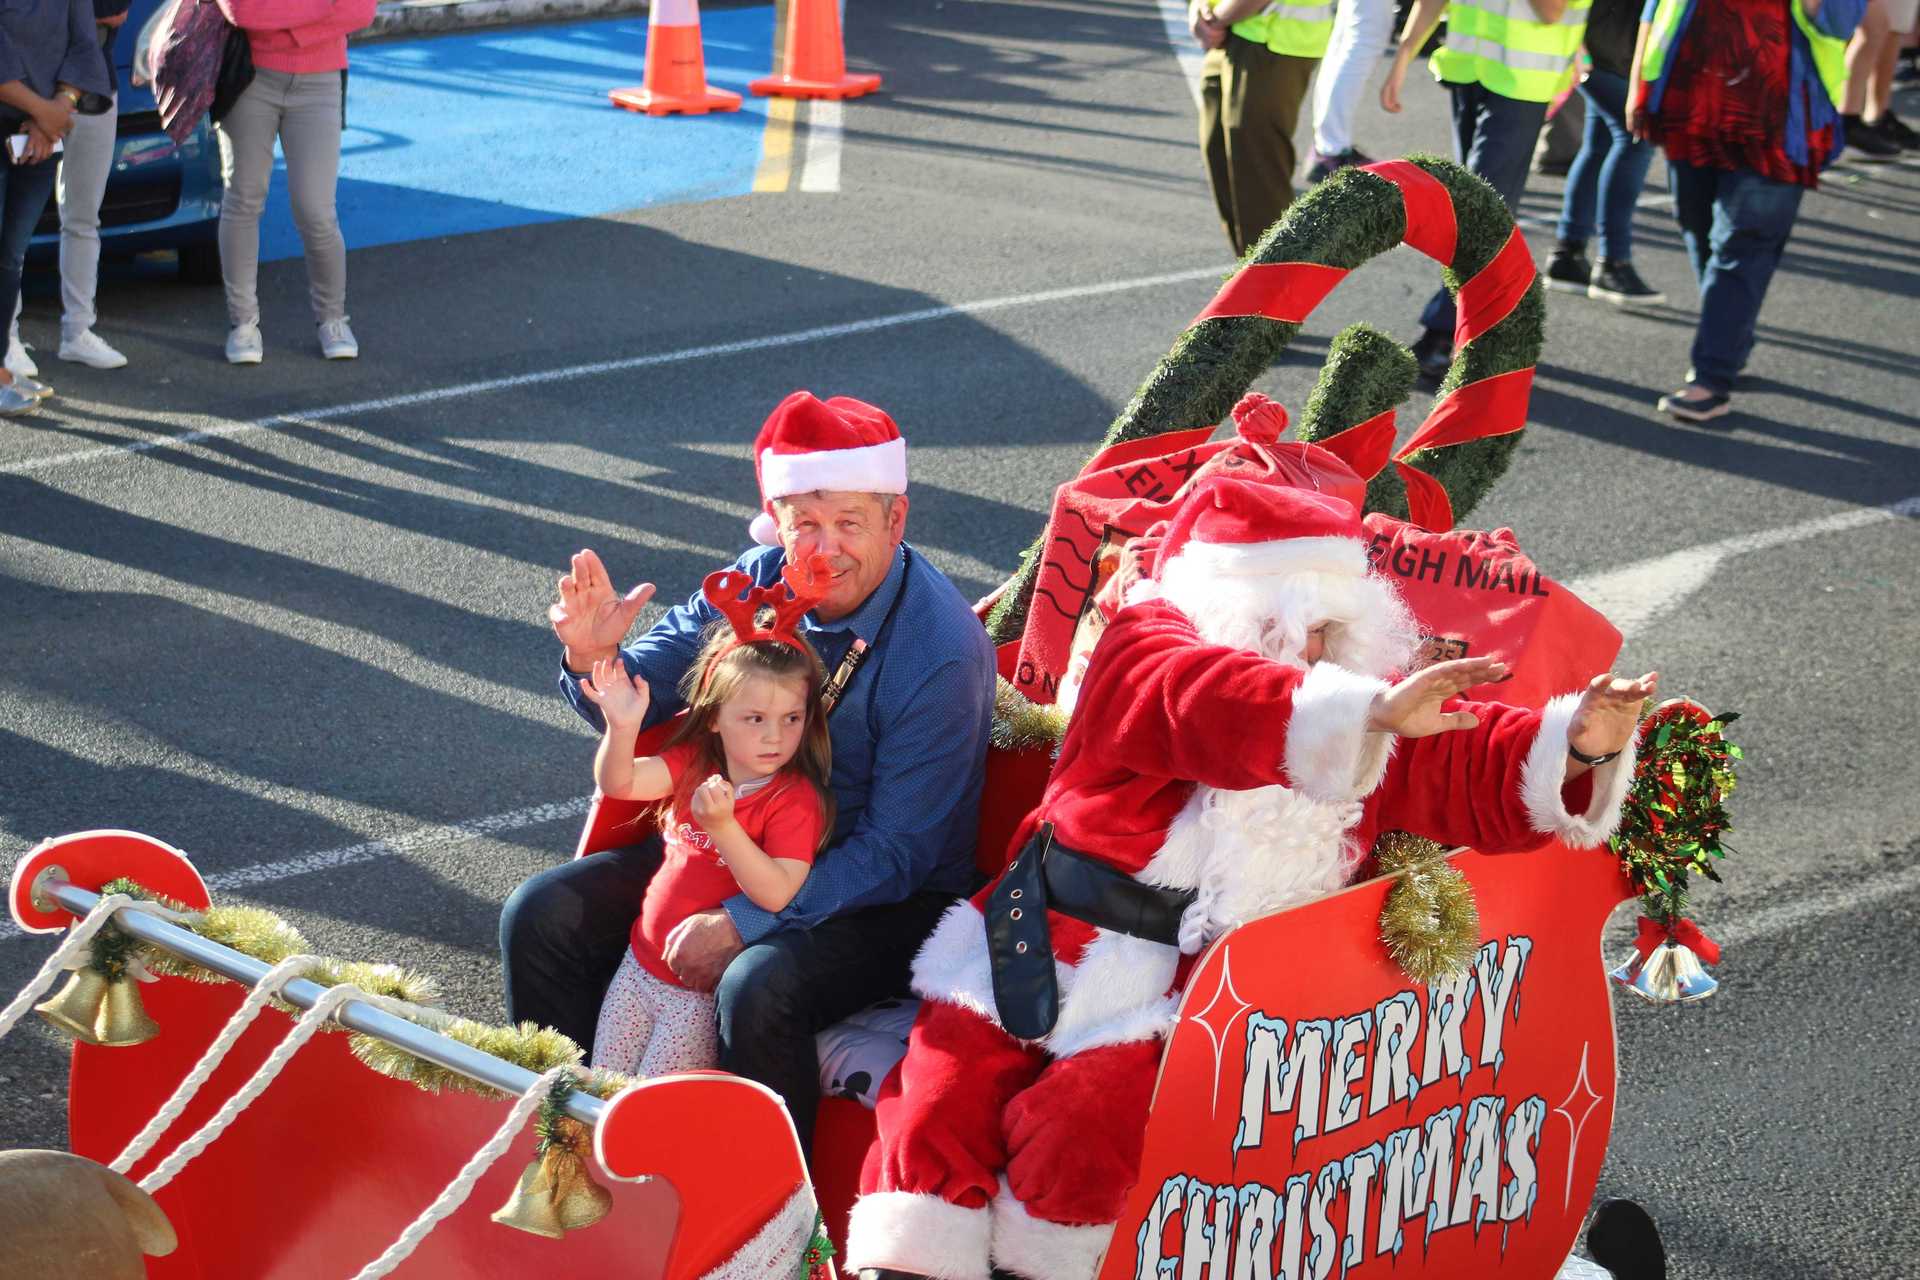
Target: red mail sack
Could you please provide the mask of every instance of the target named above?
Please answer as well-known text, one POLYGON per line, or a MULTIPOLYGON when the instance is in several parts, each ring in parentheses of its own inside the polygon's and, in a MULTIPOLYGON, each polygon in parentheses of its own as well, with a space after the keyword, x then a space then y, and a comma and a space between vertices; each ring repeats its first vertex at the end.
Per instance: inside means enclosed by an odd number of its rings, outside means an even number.
POLYGON ((1512 668, 1511 680, 1470 690, 1466 696, 1536 709, 1558 694, 1581 689, 1595 675, 1608 671, 1619 652, 1622 636, 1602 615, 1545 574, 1520 550, 1512 530, 1432 532, 1376 512, 1365 517, 1373 565, 1398 585, 1427 640, 1422 656, 1431 661, 1498 655, 1512 668))

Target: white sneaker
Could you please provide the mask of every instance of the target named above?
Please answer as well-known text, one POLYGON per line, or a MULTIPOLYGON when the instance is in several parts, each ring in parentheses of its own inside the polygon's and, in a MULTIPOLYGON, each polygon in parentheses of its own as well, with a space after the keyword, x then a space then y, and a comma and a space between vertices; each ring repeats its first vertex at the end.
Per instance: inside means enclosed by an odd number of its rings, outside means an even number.
POLYGON ((16 416, 33 411, 40 406, 40 398, 25 393, 11 383, 0 384, 0 416, 16 416))
POLYGON ((124 367, 128 362, 126 357, 90 329, 86 329, 73 336, 63 336, 57 355, 62 361, 77 362, 96 369, 107 370, 124 367))
POLYGON ((347 317, 336 320, 324 322, 318 326, 318 337, 324 358, 331 360, 358 358, 359 350, 357 342, 348 324, 347 317))
POLYGON ((257 323, 247 323, 234 326, 230 331, 225 350, 227 360, 233 364, 257 364, 263 361, 264 345, 260 329, 257 323))
POLYGON ((28 353, 28 348, 20 338, 17 322, 10 329, 7 349, 4 361, 5 370, 15 375, 32 378, 37 376, 39 372, 38 366, 28 353))

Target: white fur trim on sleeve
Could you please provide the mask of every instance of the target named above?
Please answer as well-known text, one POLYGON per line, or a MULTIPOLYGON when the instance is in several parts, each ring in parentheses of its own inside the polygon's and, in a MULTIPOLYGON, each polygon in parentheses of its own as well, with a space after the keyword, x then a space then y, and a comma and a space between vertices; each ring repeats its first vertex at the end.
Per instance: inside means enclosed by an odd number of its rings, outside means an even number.
POLYGON ((1113 1233, 1113 1224, 1077 1225, 1055 1223, 1036 1218, 1013 1196, 1003 1181, 1000 1191, 992 1203, 992 1257, 996 1269, 1034 1280, 1094 1280, 1113 1233))
POLYGON ((1584 848, 1602 846, 1616 830, 1625 796, 1631 784, 1635 762, 1635 745, 1633 741, 1613 760, 1592 770, 1593 794, 1584 814, 1567 813, 1562 797, 1568 761, 1568 730, 1583 695, 1577 692, 1555 696, 1543 710, 1540 729, 1524 764, 1521 793, 1534 829, 1557 836, 1570 846, 1584 848))
POLYGON ((988 1208, 968 1209, 934 1195, 895 1191, 864 1194, 854 1204, 849 1220, 844 1275, 854 1275, 868 1269, 897 1271, 938 1280, 990 1280, 989 1251, 994 1228, 988 1208))
POLYGON ((1292 789, 1320 801, 1345 801, 1363 798, 1380 785, 1391 754, 1393 735, 1367 732, 1367 718, 1374 696, 1390 688, 1386 681, 1348 671, 1326 660, 1312 665, 1293 695, 1283 761, 1292 789))
POLYGON ((761 453, 762 498, 769 500, 794 494, 828 491, 904 494, 908 485, 905 439, 898 438, 878 444, 841 449, 782 454, 769 449, 761 453))

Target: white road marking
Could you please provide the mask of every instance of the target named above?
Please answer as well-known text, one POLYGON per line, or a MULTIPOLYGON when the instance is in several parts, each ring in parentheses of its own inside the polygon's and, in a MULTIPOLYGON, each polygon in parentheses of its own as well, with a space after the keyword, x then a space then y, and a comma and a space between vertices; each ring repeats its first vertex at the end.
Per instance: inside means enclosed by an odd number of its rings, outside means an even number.
POLYGON ((207 428, 0 465, 0 474, 26 474, 69 465, 111 459, 283 426, 303 425, 498 392, 862 335, 894 328, 1056 302, 1079 300, 1206 279, 1220 279, 1233 269, 1228 263, 1180 271, 950 304, 766 336, 570 366, 361 401, 242 422, 226 422, 207 428))
POLYGON ((1184 0, 1159 0, 1159 9, 1171 48, 1181 68, 1196 107, 1200 106, 1203 51, 1193 36, 1188 24, 1187 13, 1188 7, 1184 0))
POLYGON ((809 104, 806 143, 806 159, 800 175, 799 190, 811 193, 834 193, 840 190, 841 157, 843 144, 844 104, 839 100, 815 100, 809 104))
MULTIPOLYGON (((1738 536, 1682 550, 1572 582, 1569 588, 1603 611, 1630 637, 1705 584, 1717 567, 1734 556, 1920 514, 1920 494, 1886 506, 1858 510, 1738 536)), ((385 840, 375 840, 273 862, 263 862, 208 875, 209 888, 222 892, 392 856, 397 856, 584 815, 591 798, 581 797, 450 824, 427 827, 385 840)), ((1726 942, 1751 941, 1920 888, 1920 866, 1758 912, 1719 930, 1726 942)), ((16 926, 0 924, 0 943, 22 935, 16 926)))
POLYGON ((1903 517, 1920 516, 1920 494, 1882 507, 1858 509, 1782 527, 1749 533, 1677 551, 1567 583, 1572 592, 1606 616, 1629 639, 1704 586, 1724 562, 1738 555, 1864 527, 1903 517))

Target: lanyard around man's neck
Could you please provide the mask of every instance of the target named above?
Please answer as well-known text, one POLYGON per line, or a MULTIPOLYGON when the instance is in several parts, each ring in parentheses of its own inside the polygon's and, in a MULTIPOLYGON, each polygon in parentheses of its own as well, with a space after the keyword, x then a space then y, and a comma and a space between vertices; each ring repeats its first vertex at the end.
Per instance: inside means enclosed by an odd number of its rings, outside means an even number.
MULTIPOLYGON (((829 679, 823 685, 821 697, 824 713, 830 716, 838 704, 857 673, 870 655, 871 649, 863 639, 855 635, 852 643, 829 679)), ((887 635, 905 592, 910 555, 902 546, 902 576, 895 595, 875 636, 875 646, 887 635)))

